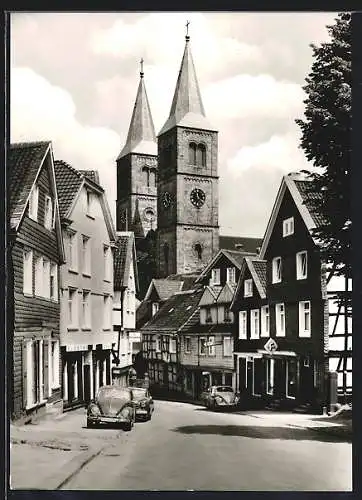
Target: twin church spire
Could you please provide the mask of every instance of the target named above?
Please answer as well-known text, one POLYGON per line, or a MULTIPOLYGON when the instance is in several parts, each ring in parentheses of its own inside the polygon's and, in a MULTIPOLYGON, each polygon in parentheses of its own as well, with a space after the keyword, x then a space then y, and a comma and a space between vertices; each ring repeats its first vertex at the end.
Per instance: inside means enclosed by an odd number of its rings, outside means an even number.
MULTIPOLYGON (((187 30, 185 47, 174 94, 169 116, 158 135, 161 135, 176 126, 194 128, 208 130, 215 130, 206 117, 190 47, 190 37, 188 34, 189 21, 186 25, 187 30)), ((144 82, 143 59, 141 60, 140 80, 127 138, 126 143, 119 156, 118 159, 125 156, 130 153, 135 153, 153 155, 157 155, 157 145, 155 131, 151 112, 144 82)))

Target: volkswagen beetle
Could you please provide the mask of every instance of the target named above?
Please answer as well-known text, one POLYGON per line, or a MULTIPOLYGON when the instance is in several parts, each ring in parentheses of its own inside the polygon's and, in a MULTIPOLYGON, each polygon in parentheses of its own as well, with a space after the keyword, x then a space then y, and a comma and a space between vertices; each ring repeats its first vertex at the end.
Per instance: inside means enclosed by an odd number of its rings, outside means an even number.
POLYGON ((99 424, 119 424, 126 430, 131 430, 134 425, 135 419, 135 411, 132 393, 130 389, 114 385, 109 386, 102 386, 99 390, 95 399, 88 405, 87 412, 87 427, 89 428, 99 424))
POLYGON ((232 408, 236 407, 240 399, 239 394, 235 392, 231 386, 212 386, 202 393, 201 398, 207 408, 214 410, 218 408, 232 408))

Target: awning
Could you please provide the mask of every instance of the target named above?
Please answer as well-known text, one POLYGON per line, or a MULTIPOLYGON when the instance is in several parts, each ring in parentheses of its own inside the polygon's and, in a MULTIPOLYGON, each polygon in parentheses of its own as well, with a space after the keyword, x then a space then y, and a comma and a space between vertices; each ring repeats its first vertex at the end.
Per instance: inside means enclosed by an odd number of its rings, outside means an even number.
POLYGON ((266 350, 258 350, 258 354, 259 352, 262 356, 275 357, 297 357, 297 353, 296 353, 292 351, 281 351, 277 350, 277 351, 270 352, 266 350))
POLYGON ((234 351, 234 355, 236 355, 239 360, 239 358, 246 359, 255 358, 259 359, 263 357, 262 353, 258 352, 253 352, 235 353, 234 351))

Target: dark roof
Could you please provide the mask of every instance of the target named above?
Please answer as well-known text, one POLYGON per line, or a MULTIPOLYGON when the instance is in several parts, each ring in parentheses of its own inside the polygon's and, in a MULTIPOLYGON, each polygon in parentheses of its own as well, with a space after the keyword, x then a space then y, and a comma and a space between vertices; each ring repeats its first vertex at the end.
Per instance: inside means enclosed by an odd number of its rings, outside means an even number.
POLYGON ((146 322, 149 318, 151 314, 151 301, 142 301, 139 306, 136 310, 136 328, 141 328, 146 322))
POLYGON ((161 301, 165 300, 177 292, 182 290, 182 286, 183 282, 178 280, 158 279, 153 279, 152 282, 154 286, 161 301))
POLYGON ((49 148, 50 142, 43 141, 41 142, 17 143, 11 144, 8 153, 7 159, 8 191, 8 208, 11 227, 16 228, 21 219, 31 190, 34 183, 42 161, 47 150, 49 148))
POLYGON ((203 291, 202 287, 195 290, 191 290, 177 293, 172 296, 164 303, 160 309, 141 330, 143 331, 152 330, 150 331, 159 330, 177 331, 192 315, 197 308, 203 291))
POLYGON ((77 170, 67 163, 61 160, 56 160, 54 163, 59 205, 60 216, 65 217, 70 208, 77 193, 83 181, 83 177, 80 171, 77 170))
POLYGON ((264 260, 251 259, 251 262, 259 279, 261 285, 264 292, 266 293, 266 267, 267 262, 264 260))
POLYGON ((98 171, 94 170, 79 170, 80 173, 89 179, 93 182, 99 185, 100 183, 99 179, 99 175, 98 171))
POLYGON ((196 281, 199 276, 199 274, 191 273, 189 274, 180 274, 170 275, 165 279, 170 280, 175 280, 182 281, 182 291, 193 289, 196 281))
POLYGON ((257 253, 257 248, 262 246, 262 238, 241 237, 227 236, 223 236, 219 235, 219 248, 227 250, 237 250, 252 253, 257 253), (236 245, 243 245, 239 247, 236 245))
POLYGON ((114 289, 117 290, 127 285, 125 282, 125 275, 127 267, 127 259, 132 248, 129 247, 132 245, 132 240, 131 236, 127 235, 123 235, 121 236, 117 236, 116 240, 116 244, 113 261, 114 265, 114 289))
POLYGON ((244 257, 249 256, 257 256, 256 252, 252 252, 233 250, 227 250, 223 249, 225 254, 238 265, 238 267, 240 270, 244 257))
POLYGON ((313 189, 313 183, 309 180, 293 180, 303 200, 304 204, 308 210, 314 222, 317 227, 321 226, 324 222, 324 218, 319 212, 318 208, 318 204, 322 198, 322 194, 313 189))

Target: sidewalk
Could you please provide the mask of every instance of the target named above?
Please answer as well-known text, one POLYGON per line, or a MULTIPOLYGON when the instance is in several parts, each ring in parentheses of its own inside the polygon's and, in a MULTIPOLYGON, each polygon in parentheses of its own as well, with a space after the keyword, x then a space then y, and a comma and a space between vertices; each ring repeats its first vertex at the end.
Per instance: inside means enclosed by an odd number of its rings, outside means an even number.
POLYGON ((69 478, 73 475, 107 446, 111 445, 113 441, 121 436, 124 432, 117 429, 86 429, 85 410, 82 408, 71 412, 64 413, 56 417, 46 418, 29 425, 10 425, 10 488, 15 489, 57 489, 69 478))

